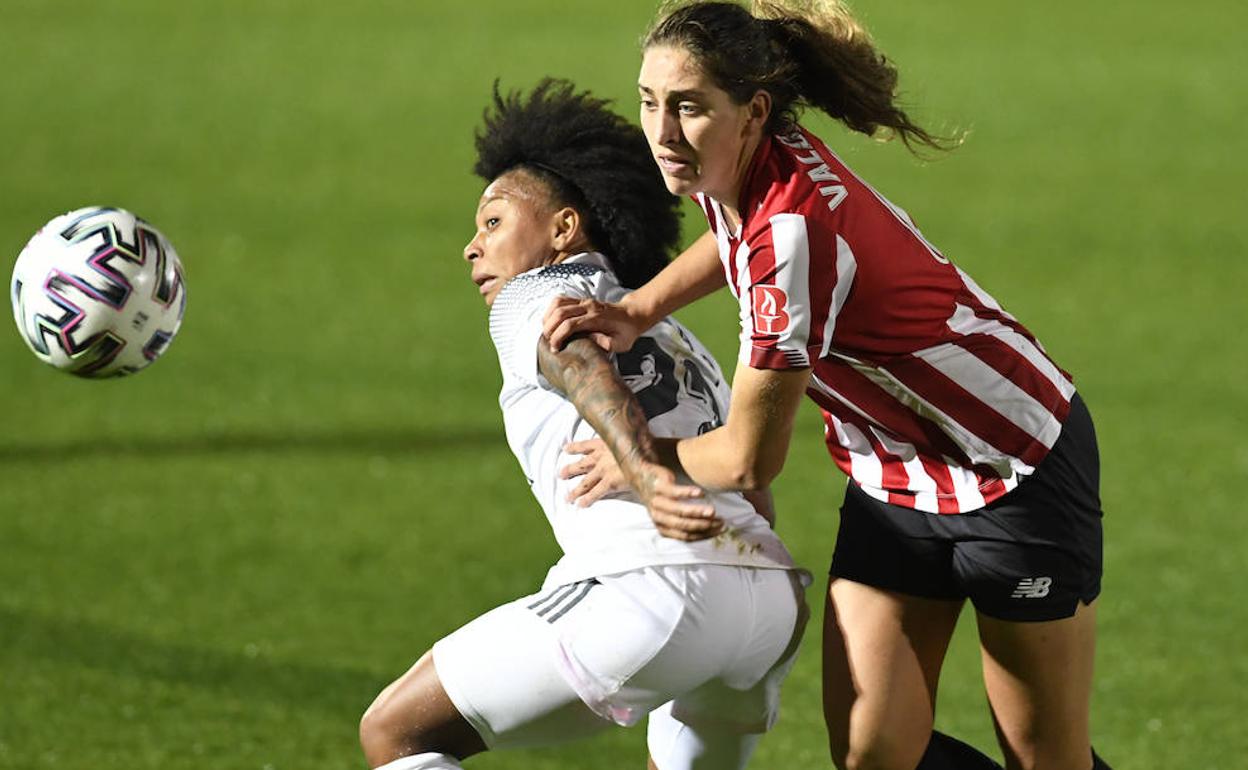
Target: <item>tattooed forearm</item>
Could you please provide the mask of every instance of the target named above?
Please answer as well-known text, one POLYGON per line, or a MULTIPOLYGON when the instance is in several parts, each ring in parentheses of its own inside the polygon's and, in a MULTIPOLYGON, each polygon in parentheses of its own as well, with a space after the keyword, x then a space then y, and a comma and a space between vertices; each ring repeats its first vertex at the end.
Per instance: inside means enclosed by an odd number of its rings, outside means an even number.
POLYGON ((660 463, 666 453, 650 432, 646 415, 603 351, 590 341, 582 338, 573 340, 556 353, 544 342, 538 345, 539 369, 551 384, 565 394, 608 446, 626 477, 633 482, 636 478, 635 470, 640 463, 660 463))

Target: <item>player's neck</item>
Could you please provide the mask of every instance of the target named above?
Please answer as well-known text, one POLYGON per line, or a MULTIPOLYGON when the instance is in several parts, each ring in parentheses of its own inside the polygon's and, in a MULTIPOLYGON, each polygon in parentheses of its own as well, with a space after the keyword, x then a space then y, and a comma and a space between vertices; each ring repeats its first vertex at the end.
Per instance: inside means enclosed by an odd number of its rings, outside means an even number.
POLYGON ((742 225, 742 218, 740 213, 741 205, 741 195, 755 155, 761 143, 762 134, 753 134, 744 141, 735 164, 732 188, 724 191, 720 194, 711 194, 712 198, 719 202, 721 210, 730 229, 734 231, 742 225))
POLYGON ((595 251, 593 245, 582 239, 565 249, 561 250, 555 250, 546 263, 548 265, 558 264, 578 255, 590 252, 595 251))

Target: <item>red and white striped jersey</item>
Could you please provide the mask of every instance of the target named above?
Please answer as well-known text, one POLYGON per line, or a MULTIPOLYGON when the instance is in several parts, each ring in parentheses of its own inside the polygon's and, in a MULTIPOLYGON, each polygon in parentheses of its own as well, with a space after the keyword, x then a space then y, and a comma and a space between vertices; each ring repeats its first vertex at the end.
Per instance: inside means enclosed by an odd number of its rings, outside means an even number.
POLYGON ((1057 367, 1031 333, 925 239, 908 216, 853 173, 818 138, 800 128, 787 136, 764 139, 750 165, 741 194, 742 223, 731 231, 718 202, 704 194, 695 196, 717 238, 728 284, 740 302, 741 362, 760 369, 814 368, 808 393, 823 411, 828 448, 839 467, 875 498, 935 514, 974 511, 1011 490, 1042 460, 1057 439, 1075 390, 1070 376, 1057 367))

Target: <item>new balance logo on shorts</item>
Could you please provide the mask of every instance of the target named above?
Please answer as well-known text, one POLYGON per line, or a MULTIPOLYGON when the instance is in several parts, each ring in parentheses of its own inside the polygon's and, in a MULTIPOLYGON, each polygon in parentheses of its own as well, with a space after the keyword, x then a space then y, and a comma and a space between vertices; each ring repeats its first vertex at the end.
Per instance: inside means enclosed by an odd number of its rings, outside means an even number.
POLYGON ((1036 599, 1045 597, 1049 594, 1052 583, 1052 577, 1036 577, 1021 579, 1018 583, 1013 592, 1011 598, 1017 599, 1021 598, 1028 599, 1036 599))

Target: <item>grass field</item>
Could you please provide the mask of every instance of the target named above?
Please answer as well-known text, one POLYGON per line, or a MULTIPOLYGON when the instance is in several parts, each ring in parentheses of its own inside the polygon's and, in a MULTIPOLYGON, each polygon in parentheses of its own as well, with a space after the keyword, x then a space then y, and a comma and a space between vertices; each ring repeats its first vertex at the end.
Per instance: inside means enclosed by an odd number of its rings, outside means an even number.
MULTIPOLYGON (((470 176, 471 134, 495 78, 520 88, 547 74, 570 77, 633 112, 637 38, 653 10, 646 0, 596 4, 498 0, 469 4, 401 2, 3 0, 0 4, 0 253, 14 258, 31 233, 56 212, 99 202, 133 209, 165 231, 184 258, 190 292, 186 323, 165 360, 130 381, 80 382, 38 364, 11 329, 0 345, 0 768, 281 770, 360 767, 356 720, 376 692, 443 634, 491 606, 535 588, 557 552, 503 440, 496 400, 499 377, 480 302, 459 258, 481 183, 470 176)), ((919 221, 927 235, 1035 331, 1078 383, 1099 422, 1107 539, 1094 719, 1095 744, 1117 768, 1248 768, 1248 613, 1242 568, 1248 532, 1237 497, 1248 482, 1247 228, 1244 223, 1248 109, 1241 3, 901 2, 858 0, 858 9, 901 69, 908 99, 933 126, 971 130, 963 148, 929 164, 810 120, 855 167, 919 221)), ((782 531, 803 563, 821 573, 830 555, 842 483, 822 450, 817 415, 809 408, 777 491, 782 531)), ((785 716, 754 761, 757 768, 828 767, 818 703, 818 634, 812 632, 787 691, 785 716)), ((969 620, 964 616, 943 680, 937 722, 983 747, 993 745, 969 620)), ((478 758, 472 768, 642 767, 644 731, 619 731, 588 744, 478 758)), ((723 296, 681 314, 724 360, 732 359, 735 322, 723 296)))

